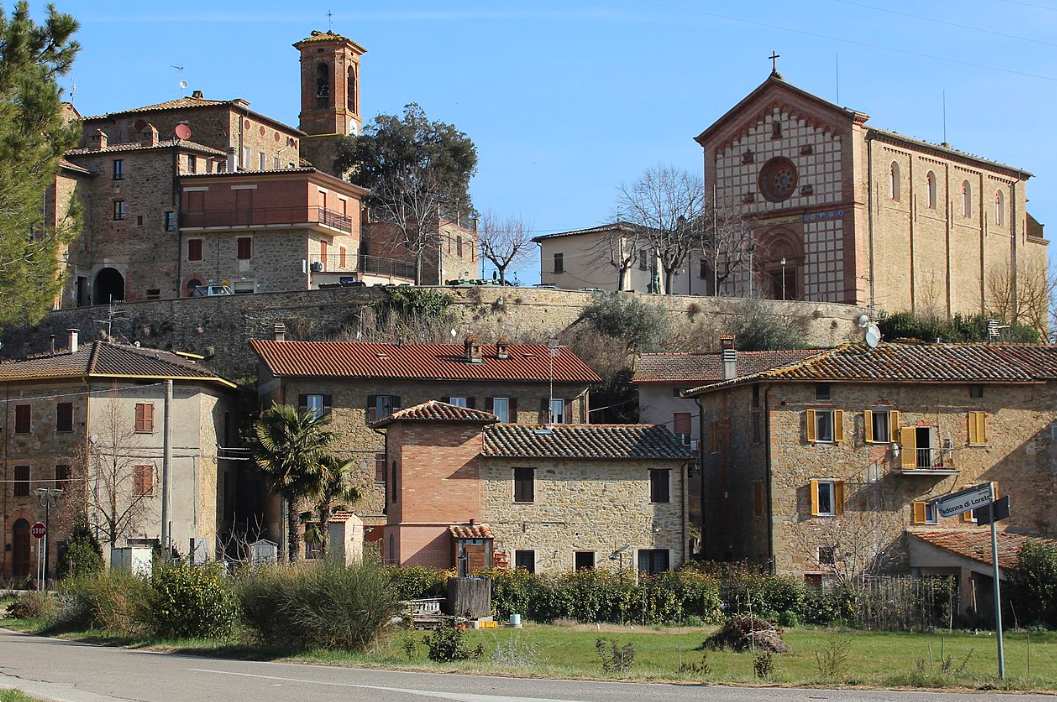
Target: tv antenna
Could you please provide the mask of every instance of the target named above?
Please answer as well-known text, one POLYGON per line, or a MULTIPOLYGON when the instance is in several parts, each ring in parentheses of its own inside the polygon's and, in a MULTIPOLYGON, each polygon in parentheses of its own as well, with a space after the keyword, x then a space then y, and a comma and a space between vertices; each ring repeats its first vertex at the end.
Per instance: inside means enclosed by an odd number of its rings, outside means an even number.
POLYGON ((127 311, 119 309, 115 309, 113 301, 108 303, 107 315, 107 319, 99 319, 93 320, 99 323, 106 323, 106 328, 107 340, 112 342, 113 338, 112 331, 114 320, 121 315, 125 315, 127 311))

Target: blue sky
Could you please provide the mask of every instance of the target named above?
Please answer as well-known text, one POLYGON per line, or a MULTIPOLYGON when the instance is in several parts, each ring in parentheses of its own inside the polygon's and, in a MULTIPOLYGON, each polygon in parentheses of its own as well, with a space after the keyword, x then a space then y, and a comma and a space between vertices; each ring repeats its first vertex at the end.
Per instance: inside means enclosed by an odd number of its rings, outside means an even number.
MULTIPOLYGON (((416 2, 347 3, 311 0, 230 3, 176 0, 167 2, 55 1, 80 20, 82 51, 67 83, 76 82, 74 103, 85 116, 180 97, 180 77, 212 99, 246 98, 255 110, 296 126, 299 106, 298 54, 290 45, 316 29, 327 30, 327 11, 333 11, 333 29, 364 45, 361 107, 366 120, 417 101, 431 118, 454 123, 476 142, 481 164, 471 189, 478 209, 521 215, 540 233, 597 225, 610 217, 618 183, 634 181, 645 168, 662 163, 701 172, 701 152, 691 139, 767 77, 772 49, 781 54, 779 69, 791 83, 871 115, 870 124, 939 143, 943 138, 942 92, 946 91, 947 139, 953 147, 1031 170, 1029 213, 1057 227, 1057 136, 1052 108, 1057 100, 1057 0, 978 0, 919 2, 896 0, 810 0, 806 2, 675 0, 416 2)), ((521 281, 538 281, 537 263, 522 271, 521 281)))

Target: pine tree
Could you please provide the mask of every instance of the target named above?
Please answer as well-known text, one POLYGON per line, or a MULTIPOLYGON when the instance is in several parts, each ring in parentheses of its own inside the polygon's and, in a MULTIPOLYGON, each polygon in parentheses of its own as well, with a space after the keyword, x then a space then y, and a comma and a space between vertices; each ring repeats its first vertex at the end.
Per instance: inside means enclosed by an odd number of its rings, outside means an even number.
POLYGON ((63 153, 77 143, 79 127, 65 119, 58 77, 67 74, 80 47, 71 37, 78 27, 76 20, 48 5, 46 18, 39 25, 31 18, 28 2, 18 2, 9 17, 0 7, 0 323, 32 323, 40 319, 51 306, 63 283, 58 261, 62 249, 78 228, 76 211, 58 227, 45 227, 45 203, 49 188, 55 181, 63 153))

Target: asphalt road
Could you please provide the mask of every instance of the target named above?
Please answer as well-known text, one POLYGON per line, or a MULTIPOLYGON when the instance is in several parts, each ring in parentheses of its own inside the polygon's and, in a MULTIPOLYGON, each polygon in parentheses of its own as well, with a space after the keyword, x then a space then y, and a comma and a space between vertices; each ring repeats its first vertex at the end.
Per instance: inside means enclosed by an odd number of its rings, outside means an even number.
MULTIPOLYGON (((0 688, 18 688, 28 694, 62 702, 100 702, 116 700, 134 700, 146 702, 275 702, 306 699, 315 702, 366 700, 373 702, 423 702, 427 700, 451 700, 459 702, 593 702, 659 700, 665 702, 728 700, 732 702, 787 702, 809 700, 953 702, 967 695, 920 692, 851 691, 775 688, 738 688, 698 685, 637 684, 525 679, 386 671, 283 663, 238 661, 102 647, 34 636, 0 629, 0 688)), ((973 701, 1010 700, 1009 695, 972 695, 973 701)), ((1033 695, 1016 699, 1052 701, 1052 697, 1033 695)))

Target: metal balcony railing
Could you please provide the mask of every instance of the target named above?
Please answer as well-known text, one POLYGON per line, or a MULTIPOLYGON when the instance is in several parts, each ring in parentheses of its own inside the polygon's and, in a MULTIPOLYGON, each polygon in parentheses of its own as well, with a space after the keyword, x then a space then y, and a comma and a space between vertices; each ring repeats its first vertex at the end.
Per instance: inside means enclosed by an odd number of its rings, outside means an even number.
POLYGON ((916 462, 915 469, 924 470, 948 470, 953 469, 953 457, 951 448, 916 448, 916 462))
POLYGON ((180 211, 180 227, 190 228, 213 227, 258 226, 308 224, 321 224, 336 230, 348 233, 352 233, 352 221, 350 217, 334 211, 320 207, 304 207, 254 207, 246 209, 191 211, 180 211))
POLYGON ((413 281, 415 274, 415 265, 401 260, 379 256, 357 254, 347 251, 343 256, 339 250, 334 252, 333 248, 324 255, 317 254, 310 257, 311 268, 313 272, 340 273, 356 273, 408 279, 413 281))

